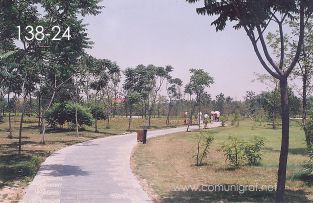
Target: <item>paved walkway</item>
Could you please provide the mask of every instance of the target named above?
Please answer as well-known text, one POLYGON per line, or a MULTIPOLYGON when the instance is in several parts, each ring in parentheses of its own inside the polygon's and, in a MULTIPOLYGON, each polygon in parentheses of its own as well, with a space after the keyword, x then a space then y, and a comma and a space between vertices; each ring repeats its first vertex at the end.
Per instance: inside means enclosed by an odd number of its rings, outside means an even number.
MULTIPOLYGON (((51 155, 42 165, 38 173, 31 184, 27 188, 25 196, 21 202, 26 203, 77 203, 81 202, 96 203, 130 203, 153 202, 141 187, 135 176, 132 173, 130 166, 130 158, 133 147, 136 145, 136 136, 133 132, 132 134, 121 135, 98 139, 67 147, 51 155)), ((171 129, 159 130, 148 132, 148 138, 179 132, 185 131, 187 127, 180 127, 171 129)), ((215 123, 210 127, 216 127, 221 124, 215 123)), ((193 125, 192 130, 198 127, 193 125)))

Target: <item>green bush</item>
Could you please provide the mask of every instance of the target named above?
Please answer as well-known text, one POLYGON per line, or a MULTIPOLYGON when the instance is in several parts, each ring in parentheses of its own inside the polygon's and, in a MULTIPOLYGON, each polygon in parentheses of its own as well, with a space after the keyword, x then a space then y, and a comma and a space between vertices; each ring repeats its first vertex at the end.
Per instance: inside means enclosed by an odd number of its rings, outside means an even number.
POLYGON ((264 139, 259 137, 255 137, 253 141, 248 142, 244 142, 235 137, 229 137, 230 142, 222 146, 223 151, 227 161, 229 161, 230 166, 233 167, 238 168, 243 165, 247 164, 248 165, 259 165, 262 158, 261 150, 264 145, 264 139))
POLYGON ((90 107, 91 113, 94 119, 100 120, 101 119, 105 120, 109 118, 108 117, 107 111, 105 107, 105 106, 98 105, 96 104, 92 104, 90 107))
POLYGON ((231 122, 231 126, 232 126, 236 125, 234 126, 239 127, 240 115, 241 114, 237 111, 236 110, 235 114, 233 114, 231 122))
POLYGON ((27 163, 28 173, 29 176, 35 176, 40 167, 42 160, 42 158, 38 156, 34 155, 36 156, 32 156, 31 160, 27 163))
POLYGON ((237 138, 235 137, 229 137, 230 143, 226 144, 224 144, 222 148, 227 161, 229 161, 230 166, 233 167, 237 168, 241 166, 244 162, 244 143, 237 138))
POLYGON ((222 127, 225 127, 226 123, 228 119, 226 116, 220 116, 220 120, 222 124, 222 127))
POLYGON ((64 103, 57 103, 46 113, 45 117, 47 121, 50 125, 54 127, 58 124, 63 126, 66 122, 76 124, 76 108, 77 110, 78 123, 80 126, 85 125, 91 126, 92 124, 93 119, 89 109, 82 106, 83 105, 73 103, 71 102, 68 102, 64 103))
POLYGON ((203 162, 206 157, 207 157, 209 148, 212 143, 214 140, 214 136, 210 134, 210 133, 206 131, 203 131, 197 135, 197 152, 195 156, 196 160, 196 166, 199 166, 203 165, 203 162))
POLYGON ((244 152, 246 160, 249 166, 250 165, 259 165, 262 158, 260 152, 262 148, 264 145, 264 139, 259 137, 255 137, 253 142, 251 143, 245 143, 244 146, 244 152))
POLYGON ((206 129, 208 124, 209 124, 211 120, 210 117, 206 117, 208 118, 204 118, 203 122, 204 124, 204 128, 206 129))
POLYGON ((292 180, 300 180, 305 182, 310 185, 313 185, 313 161, 311 160, 307 162, 305 162, 302 166, 302 170, 293 175, 292 180))

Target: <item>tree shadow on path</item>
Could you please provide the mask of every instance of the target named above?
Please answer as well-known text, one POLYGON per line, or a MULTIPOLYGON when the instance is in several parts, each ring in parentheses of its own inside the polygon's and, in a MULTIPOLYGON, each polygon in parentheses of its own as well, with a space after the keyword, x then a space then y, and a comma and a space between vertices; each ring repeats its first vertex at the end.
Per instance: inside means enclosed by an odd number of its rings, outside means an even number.
POLYGON ((44 175, 45 176, 52 176, 56 177, 69 176, 87 176, 90 174, 86 171, 83 171, 79 166, 65 165, 55 164, 51 164, 53 165, 44 165, 40 168, 39 173, 44 175))

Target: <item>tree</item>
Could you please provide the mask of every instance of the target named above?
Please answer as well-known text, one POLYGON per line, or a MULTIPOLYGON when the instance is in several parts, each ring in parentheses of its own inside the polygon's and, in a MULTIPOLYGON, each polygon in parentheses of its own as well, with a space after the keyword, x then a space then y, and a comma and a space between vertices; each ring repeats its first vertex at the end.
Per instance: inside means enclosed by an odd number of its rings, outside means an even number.
MULTIPOLYGON (((208 1, 204 1, 205 6, 197 9, 197 14, 218 16, 212 23, 218 32, 224 30, 225 26, 231 22, 236 22, 234 29, 244 29, 251 42, 258 59, 262 65, 270 75, 279 80, 280 86, 282 114, 282 138, 278 172, 276 202, 283 202, 284 198, 286 178, 286 170, 288 157, 289 141, 289 112, 288 89, 288 78, 290 74, 299 60, 304 40, 305 21, 311 16, 313 9, 313 2, 305 0, 276 0, 278 1, 266 0, 262 1, 252 0, 243 1, 239 0, 213 0, 208 1), (293 20, 297 14, 299 18, 297 33, 298 38, 296 43, 297 47, 292 60, 286 64, 285 44, 284 23, 288 20, 293 20), (280 55, 275 63, 273 56, 270 55, 264 36, 270 24, 276 25, 279 31, 280 51, 280 55), (263 49, 263 55, 260 53, 263 49)), ((200 0, 186 0, 190 3, 198 2, 200 0)))
MULTIPOLYGON (((310 136, 307 130, 307 126, 306 125, 307 121, 308 107, 308 97, 312 92, 312 86, 311 81, 313 74, 313 36, 312 31, 313 27, 313 23, 312 19, 308 18, 305 23, 304 38, 304 42, 301 54, 299 60, 295 69, 292 73, 294 78, 299 78, 302 82, 301 88, 299 89, 299 93, 302 98, 302 126, 304 130, 306 142, 309 148, 310 142, 310 136)), ((296 52, 297 46, 296 41, 291 35, 286 35, 285 40, 287 56, 286 60, 292 60, 292 55, 296 52)), ((277 32, 268 34, 269 43, 273 49, 275 53, 279 53, 278 46, 279 40, 279 36, 277 32)), ((288 23, 291 29, 291 33, 296 36, 299 36, 298 29, 299 18, 297 15, 294 20, 290 20, 288 23)))
POLYGON ((180 87, 181 89, 182 83, 183 83, 181 79, 177 78, 173 79, 172 78, 168 80, 168 83, 167 92, 169 100, 168 107, 168 111, 167 115, 166 124, 169 125, 170 123, 170 118, 169 120, 170 115, 173 105, 173 101, 175 100, 179 100, 181 96, 180 87))
POLYGON ((196 95, 196 100, 198 107, 198 123, 200 129, 200 121, 201 103, 201 97, 206 87, 208 87, 212 84, 214 83, 214 79, 206 72, 202 69, 190 69, 190 73, 192 74, 190 78, 189 86, 190 90, 187 91, 190 91, 196 95))
POLYGON ((165 80, 170 78, 170 72, 174 71, 172 66, 161 67, 157 67, 152 65, 149 65, 147 68, 149 72, 147 73, 152 76, 153 80, 152 81, 147 84, 150 84, 152 86, 147 89, 150 90, 151 90, 149 96, 149 100, 151 96, 151 105, 149 101, 148 103, 149 103, 148 120, 148 126, 151 127, 151 120, 152 112, 153 112, 158 94, 165 80))
POLYGON ((278 90, 271 90, 273 91, 264 92, 259 95, 258 94, 258 99, 264 110, 267 114, 268 119, 272 121, 272 127, 273 129, 277 129, 277 123, 278 115, 280 114, 281 110, 281 106, 279 103, 279 94, 278 90))
POLYGON ((131 129, 131 126, 133 110, 134 105, 138 103, 140 101, 141 95, 140 93, 132 90, 129 90, 127 94, 127 99, 126 97, 127 101, 129 110, 129 120, 128 131, 132 130, 131 129))
POLYGON ((248 106, 248 113, 249 117, 254 119, 256 115, 257 107, 258 109, 257 100, 256 93, 252 91, 247 91, 245 97, 245 102, 248 106))
POLYGON ((151 79, 152 78, 147 78, 145 66, 141 65, 140 65, 135 68, 127 68, 124 73, 126 78, 124 82, 123 87, 125 91, 126 98, 127 111, 129 112, 128 117, 129 115, 129 121, 128 130, 132 129, 131 128, 131 125, 133 110, 134 105, 145 99, 146 99, 147 94, 146 93, 147 89, 146 85, 147 79, 151 79))
POLYGON ((190 83, 189 83, 185 85, 184 93, 189 95, 189 101, 190 105, 189 118, 186 117, 187 123, 187 130, 185 131, 189 132, 189 128, 191 124, 192 126, 193 121, 192 123, 193 114, 195 109, 195 105, 193 105, 193 97, 192 99, 193 92, 192 87, 190 83))
POLYGON ((104 119, 103 120, 109 119, 108 118, 108 116, 106 112, 106 108, 102 105, 100 105, 96 103, 94 104, 92 104, 90 108, 91 112, 92 115, 95 120, 95 132, 99 132, 98 129, 98 124, 97 126, 98 120, 104 119))
POLYGON ((221 111, 219 112, 222 114, 224 114, 225 102, 226 102, 225 95, 222 93, 220 93, 220 94, 216 96, 215 106, 215 110, 221 111))

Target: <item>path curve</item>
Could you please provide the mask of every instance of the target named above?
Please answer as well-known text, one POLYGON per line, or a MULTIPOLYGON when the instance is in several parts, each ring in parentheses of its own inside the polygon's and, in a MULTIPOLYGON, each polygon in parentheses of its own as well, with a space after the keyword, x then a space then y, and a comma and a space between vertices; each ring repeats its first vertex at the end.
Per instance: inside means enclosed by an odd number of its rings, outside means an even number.
MULTIPOLYGON (((135 132, 130 134, 115 136, 93 140, 67 147, 54 153, 46 159, 34 179, 27 188, 26 193, 21 202, 24 203, 75 203, 85 202, 92 203, 132 203, 153 202, 147 194, 141 187, 138 181, 132 172, 130 166, 130 158, 133 147, 137 144, 135 132)), ((148 132, 148 138, 186 131, 186 127, 180 127, 171 129, 157 130, 148 132)), ((209 127, 218 127, 221 123, 214 123, 209 127)), ((192 130, 198 127, 193 125, 192 130)))

